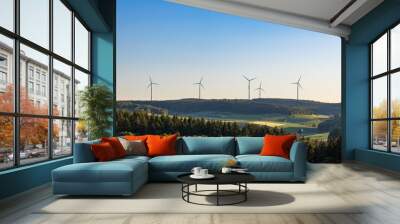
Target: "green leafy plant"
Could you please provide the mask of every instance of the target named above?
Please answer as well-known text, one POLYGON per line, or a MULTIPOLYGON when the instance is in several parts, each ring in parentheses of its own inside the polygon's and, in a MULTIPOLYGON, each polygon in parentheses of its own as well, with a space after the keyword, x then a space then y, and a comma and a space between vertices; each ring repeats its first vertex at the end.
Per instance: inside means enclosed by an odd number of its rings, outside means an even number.
POLYGON ((113 99, 113 95, 109 88, 103 85, 97 84, 85 88, 80 94, 80 105, 83 110, 82 117, 84 119, 87 126, 89 135, 89 139, 95 139, 111 135, 108 131, 112 125, 112 121, 111 119, 112 115, 113 99))

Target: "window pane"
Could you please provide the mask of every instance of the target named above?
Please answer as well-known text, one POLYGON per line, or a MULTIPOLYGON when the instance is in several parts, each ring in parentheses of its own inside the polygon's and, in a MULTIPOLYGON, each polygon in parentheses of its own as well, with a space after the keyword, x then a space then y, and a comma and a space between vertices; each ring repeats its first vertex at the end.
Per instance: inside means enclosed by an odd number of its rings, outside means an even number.
POLYGON ((20 91, 20 108, 22 113, 29 114, 34 114, 47 115, 48 113, 49 100, 48 87, 48 64, 49 58, 48 56, 21 44, 20 75, 20 80, 21 84, 20 91))
POLYGON ((387 71, 387 33, 380 38, 372 45, 373 51, 373 74, 374 76, 378 74, 380 74, 387 71))
POLYGON ((80 117, 82 110, 81 112, 80 101, 80 95, 83 90, 89 85, 89 75, 80 71, 80 70, 75 69, 75 117, 80 117))
POLYGON ((86 69, 89 69, 89 33, 86 29, 80 22, 76 17, 75 19, 75 63, 86 69))
POLYGON ((387 116, 387 77, 380 77, 382 78, 374 79, 373 82, 373 109, 373 113, 372 117, 375 118, 386 118, 387 116))
POLYGON ((75 122, 75 143, 79 142, 83 142, 88 140, 88 131, 86 123, 84 120, 79 120, 75 122))
POLYGON ((13 40, 2 35, 0 35, 0 112, 13 112, 14 102, 14 85, 13 62, 13 40))
POLYGON ((48 147, 48 119, 23 117, 20 120, 20 163, 23 164, 33 163, 38 161, 45 160, 49 158, 48 147))
POLYGON ((373 145, 373 149, 385 151, 387 151, 387 121, 373 121, 372 124, 372 133, 373 131, 372 137, 373 145))
POLYGON ((71 60, 71 50, 72 46, 71 42, 72 34, 72 23, 71 25, 72 12, 59 0, 53 0, 53 18, 54 16, 53 25, 53 51, 58 54, 70 60, 71 60))
POLYGON ((72 121, 70 120, 54 120, 53 123, 53 132, 52 136, 53 140, 53 155, 54 157, 58 157, 72 154, 72 121))
POLYGON ((393 152, 400 153, 400 120, 393 120, 395 121, 391 121, 391 142, 392 140, 391 151, 393 152))
POLYGON ((391 115, 393 118, 400 118, 400 72, 396 73, 391 75, 391 115))
POLYGON ((396 27, 391 30, 391 69, 394 69, 400 67, 400 25, 397 25, 396 27))
POLYGON ((0 116, 0 166, 0 170, 5 168, 12 167, 14 162, 13 149, 13 118, 8 116, 0 116))
POLYGON ((13 25, 14 10, 13 1, 15 0, 1 0, 0 3, 0 26, 9 30, 12 31, 14 30, 13 25))
POLYGON ((43 47, 48 48, 49 42, 49 0, 20 0, 20 31, 22 36, 39 45, 43 47))
POLYGON ((59 61, 54 59, 53 62, 53 114, 57 116, 68 117, 72 117, 72 78, 71 71, 72 73, 71 67, 59 61))

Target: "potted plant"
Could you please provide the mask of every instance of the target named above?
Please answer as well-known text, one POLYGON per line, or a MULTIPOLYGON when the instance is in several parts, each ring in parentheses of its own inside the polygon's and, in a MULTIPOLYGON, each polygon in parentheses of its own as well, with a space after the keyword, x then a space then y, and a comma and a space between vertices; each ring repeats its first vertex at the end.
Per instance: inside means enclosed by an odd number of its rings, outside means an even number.
POLYGON ((113 97, 112 93, 109 88, 104 85, 96 84, 85 88, 80 94, 80 101, 79 105, 83 110, 82 115, 82 119, 83 119, 88 132, 88 139, 96 139, 107 136, 111 136, 109 130, 112 125, 112 121, 111 119, 112 115, 113 97))

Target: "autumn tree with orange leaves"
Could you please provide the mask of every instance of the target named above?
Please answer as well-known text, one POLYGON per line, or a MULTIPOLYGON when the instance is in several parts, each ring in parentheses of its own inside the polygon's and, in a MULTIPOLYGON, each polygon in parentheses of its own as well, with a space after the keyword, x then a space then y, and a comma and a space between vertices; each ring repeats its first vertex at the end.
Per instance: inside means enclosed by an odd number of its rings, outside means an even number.
MULTIPOLYGON (((20 148, 24 149, 26 145, 36 145, 40 144, 44 146, 47 142, 48 138, 48 119, 44 118, 20 117, 20 148)), ((13 148, 13 116, 0 116, 0 148, 13 148)), ((33 114, 46 115, 48 112, 48 106, 37 106, 30 100, 25 88, 21 87, 20 90, 20 110, 22 114, 33 114)), ((14 102, 13 86, 9 85, 4 93, 0 93, 0 111, 5 112, 13 112, 14 102)), ((59 128, 55 126, 53 128, 54 132, 53 134, 53 138, 57 138, 59 134, 59 128)))

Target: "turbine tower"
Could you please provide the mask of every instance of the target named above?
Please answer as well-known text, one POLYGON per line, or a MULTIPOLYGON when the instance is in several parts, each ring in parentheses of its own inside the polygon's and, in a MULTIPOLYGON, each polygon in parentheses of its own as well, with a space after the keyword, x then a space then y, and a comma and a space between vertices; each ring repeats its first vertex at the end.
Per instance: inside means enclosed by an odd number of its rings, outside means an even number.
POLYGON ((299 88, 303 88, 300 83, 301 77, 302 76, 300 76, 297 82, 289 83, 292 84, 296 85, 297 89, 297 102, 299 99, 299 88))
POLYGON ((161 85, 155 82, 154 83, 151 77, 149 77, 149 83, 148 88, 150 88, 150 93, 151 93, 150 97, 150 101, 154 100, 153 99, 153 85, 161 85))
POLYGON ((193 85, 198 85, 198 98, 201 99, 201 88, 205 89, 204 88, 204 87, 202 83, 203 81, 203 77, 201 77, 200 81, 196 83, 193 83, 193 85))
POLYGON ((248 97, 249 101, 251 98, 250 93, 251 85, 251 81, 255 80, 257 78, 253 77, 255 78, 249 78, 243 75, 243 76, 248 82, 248 97))
POLYGON ((260 81, 259 87, 254 90, 257 91, 258 91, 258 96, 260 100, 261 98, 261 96, 262 92, 266 92, 265 91, 262 87, 262 82, 260 81))

